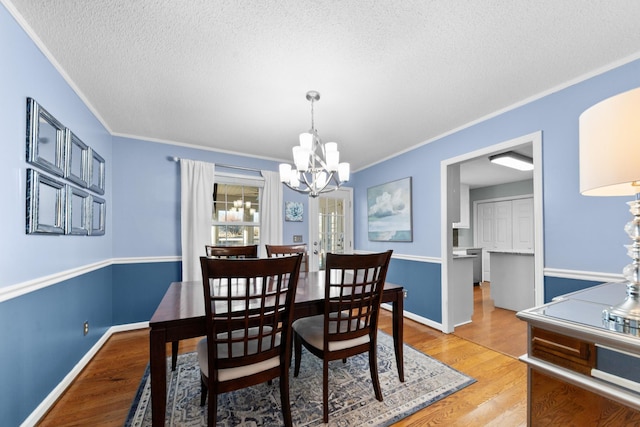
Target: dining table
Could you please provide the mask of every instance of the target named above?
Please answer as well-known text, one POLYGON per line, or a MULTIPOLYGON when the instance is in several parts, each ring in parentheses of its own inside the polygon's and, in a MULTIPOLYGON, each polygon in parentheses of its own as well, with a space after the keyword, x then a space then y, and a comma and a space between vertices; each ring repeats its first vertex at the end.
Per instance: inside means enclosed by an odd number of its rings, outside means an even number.
MULTIPOLYGON (((204 296, 202 281, 184 281, 171 283, 150 321, 150 370, 152 417, 152 426, 165 426, 167 389, 167 343, 176 343, 182 340, 206 335, 204 296)), ((294 303, 294 315, 295 319, 324 313, 325 283, 325 271, 300 272, 294 303)), ((394 348, 399 380, 404 383, 403 354, 403 310, 404 288, 400 285, 386 282, 384 286, 382 302, 392 306, 392 325, 394 348)))

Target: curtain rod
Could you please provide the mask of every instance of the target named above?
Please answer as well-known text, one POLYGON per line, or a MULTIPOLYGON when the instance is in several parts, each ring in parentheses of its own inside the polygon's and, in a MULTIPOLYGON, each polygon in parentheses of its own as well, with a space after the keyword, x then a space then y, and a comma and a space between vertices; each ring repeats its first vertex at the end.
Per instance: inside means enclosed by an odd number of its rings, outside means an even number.
MULTIPOLYGON (((253 168, 238 166, 215 163, 214 163, 216 167, 220 167, 232 169, 249 171, 261 173, 261 170, 253 168)), ((169 157, 168 159, 175 162, 179 162, 181 159, 178 157, 169 157)))

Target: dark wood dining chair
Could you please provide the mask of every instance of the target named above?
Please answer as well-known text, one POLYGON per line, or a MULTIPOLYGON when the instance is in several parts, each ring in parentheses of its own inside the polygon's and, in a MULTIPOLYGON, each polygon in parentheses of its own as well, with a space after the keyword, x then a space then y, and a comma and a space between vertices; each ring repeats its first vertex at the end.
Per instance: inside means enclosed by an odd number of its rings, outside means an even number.
POLYGON ((292 426, 289 391, 289 372, 291 355, 293 307, 302 255, 288 257, 256 259, 220 259, 201 257, 207 336, 197 344, 198 360, 201 371, 201 382, 202 388, 201 405, 205 404, 208 391, 208 426, 216 425, 218 394, 244 388, 279 378, 282 411, 285 426, 292 426))
POLYGON ((308 271, 308 259, 307 244, 281 245, 265 245, 267 257, 272 257, 285 256, 295 254, 303 254, 303 258, 301 267, 299 271, 308 271))
MULTIPOLYGON (((205 245, 205 253, 207 257, 220 258, 258 258, 258 245, 239 246, 221 246, 205 245)), ((177 364, 177 359, 179 351, 179 341, 172 341, 172 354, 171 367, 172 371, 175 371, 177 364)))
POLYGON ((298 319, 293 323, 295 356, 294 377, 299 375, 302 345, 310 352, 323 360, 323 422, 328 424, 328 379, 329 361, 345 359, 364 352, 369 354, 369 365, 375 396, 381 402, 383 398, 378 376, 377 359, 377 332, 379 312, 386 275, 392 252, 392 250, 383 253, 358 255, 333 254, 329 253, 326 257, 325 284, 325 301, 324 314, 298 319))
POLYGON ((221 246, 205 245, 205 252, 207 257, 226 258, 258 258, 258 245, 238 246, 221 246))

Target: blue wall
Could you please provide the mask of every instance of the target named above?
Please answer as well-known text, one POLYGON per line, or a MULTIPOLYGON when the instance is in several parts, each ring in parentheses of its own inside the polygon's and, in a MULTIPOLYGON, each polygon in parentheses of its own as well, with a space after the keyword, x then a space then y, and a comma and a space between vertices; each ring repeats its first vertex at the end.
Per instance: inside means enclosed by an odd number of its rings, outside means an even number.
POLYGON ((439 323, 442 321, 441 297, 442 299, 441 284, 441 272, 440 265, 435 263, 418 262, 400 259, 393 259, 390 263, 387 275, 387 281, 394 283, 403 285, 407 291, 407 297, 404 302, 404 310, 416 314, 439 323))
MULTIPOLYGON (((0 209, 4 253, 0 260, 0 370, 0 425, 19 425, 70 371, 110 326, 148 320, 170 282, 180 278, 179 165, 166 159, 173 156, 277 171, 277 162, 111 135, 3 6, 0 8, 0 126, 3 137, 3 154, 0 158, 0 196, 6 209, 0 209), (27 165, 25 158, 26 98, 32 97, 106 159, 107 232, 103 237, 25 235, 25 190, 27 165), (90 321, 90 334, 82 335, 82 322, 90 321), (23 295, 12 295, 14 288, 28 289, 23 295)), ((440 161, 537 131, 543 132, 543 152, 545 268, 618 274, 627 261, 623 246, 628 240, 622 228, 629 218, 624 198, 587 198, 578 192, 578 117, 582 111, 604 98, 640 85, 640 61, 634 61, 419 147, 411 151, 353 174, 355 249, 365 251, 395 250, 387 278, 408 288, 405 310, 436 322, 441 322, 440 215, 440 161), (405 177, 413 177, 413 241, 408 243, 369 242, 367 237, 366 188, 405 177)), ((545 277, 545 299, 595 284, 591 281, 545 277)), ((302 234, 308 243, 307 216, 304 223, 283 223, 283 241, 290 244, 293 234, 302 234)), ((301 201, 308 213, 307 199, 285 188, 284 201, 301 201)), ((394 141, 373 141, 381 145, 394 141)))
POLYGON ((2 373, 0 384, 0 425, 7 426, 19 425, 74 367, 113 323, 112 308, 112 272, 110 266, 86 274, 0 303, 0 369, 2 373), (87 319, 90 323, 88 336, 84 336, 82 326, 87 319))

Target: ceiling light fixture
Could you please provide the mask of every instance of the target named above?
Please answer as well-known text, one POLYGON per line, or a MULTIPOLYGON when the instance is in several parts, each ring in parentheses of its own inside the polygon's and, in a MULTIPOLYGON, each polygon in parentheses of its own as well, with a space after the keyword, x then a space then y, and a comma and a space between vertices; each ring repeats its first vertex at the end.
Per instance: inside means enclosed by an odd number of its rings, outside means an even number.
POLYGON ((522 171, 529 171, 534 169, 533 161, 530 157, 519 154, 512 151, 499 154, 490 156, 489 160, 493 163, 508 167, 522 171))
POLYGON ((350 170, 349 163, 339 163, 339 153, 336 142, 322 143, 314 126, 314 103, 320 99, 320 94, 316 91, 308 91, 305 98, 311 102, 311 128, 308 132, 300 134, 299 139, 301 144, 292 148, 295 169, 289 164, 280 164, 279 169, 281 181, 290 188, 298 192, 307 194, 311 197, 317 197, 322 193, 333 191, 349 180, 350 170))

